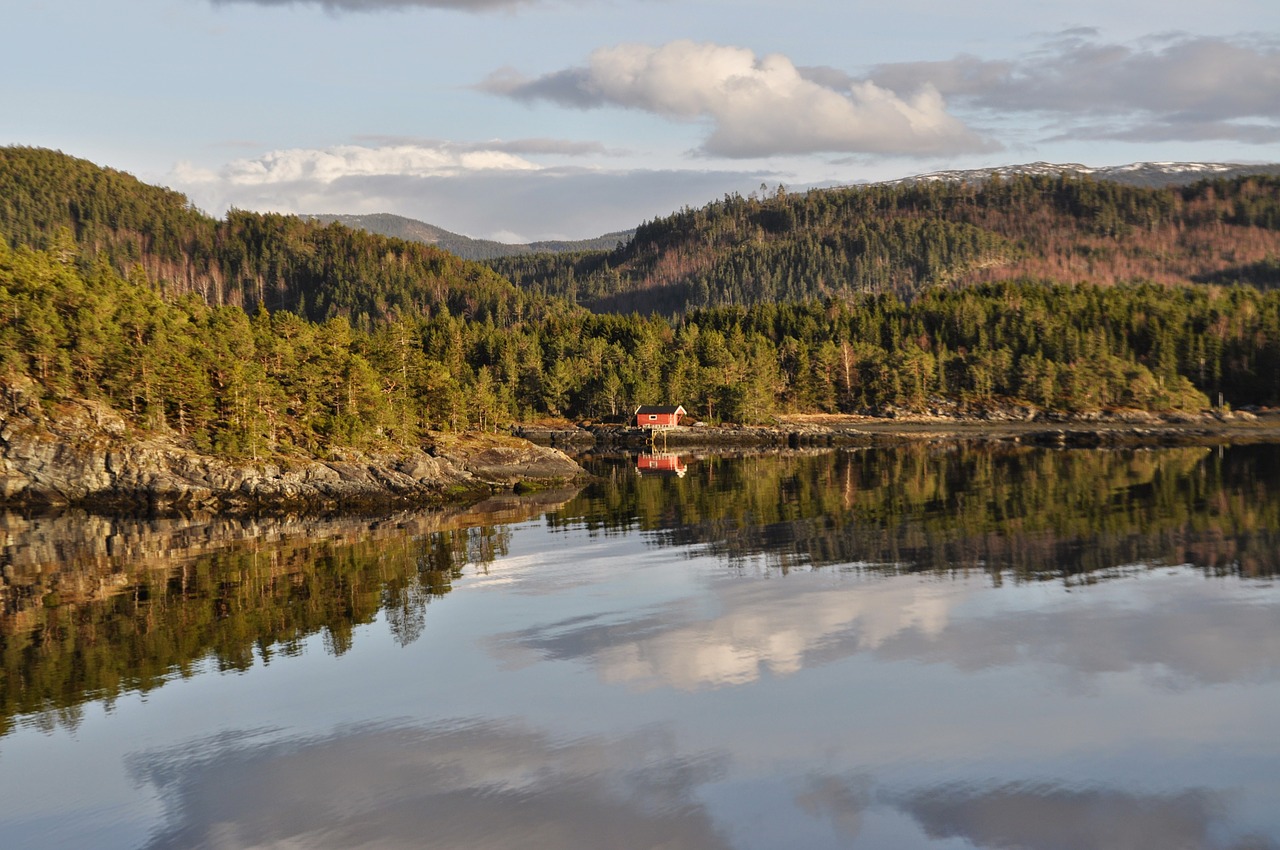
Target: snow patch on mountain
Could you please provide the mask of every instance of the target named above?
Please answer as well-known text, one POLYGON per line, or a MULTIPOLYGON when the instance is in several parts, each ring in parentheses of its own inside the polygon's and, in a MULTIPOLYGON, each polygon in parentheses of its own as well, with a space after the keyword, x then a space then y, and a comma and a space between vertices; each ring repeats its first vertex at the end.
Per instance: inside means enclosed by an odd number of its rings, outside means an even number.
POLYGON ((956 182, 970 184, 982 183, 997 177, 1005 179, 1017 176, 1050 176, 1075 175, 1145 187, 1157 187, 1183 185, 1202 179, 1258 175, 1262 174, 1280 176, 1280 164, 1209 163, 1205 162, 1140 162, 1116 166, 1092 167, 1077 163, 1050 163, 1042 162, 966 170, 946 170, 887 181, 883 181, 881 185, 907 185, 928 182, 956 182))

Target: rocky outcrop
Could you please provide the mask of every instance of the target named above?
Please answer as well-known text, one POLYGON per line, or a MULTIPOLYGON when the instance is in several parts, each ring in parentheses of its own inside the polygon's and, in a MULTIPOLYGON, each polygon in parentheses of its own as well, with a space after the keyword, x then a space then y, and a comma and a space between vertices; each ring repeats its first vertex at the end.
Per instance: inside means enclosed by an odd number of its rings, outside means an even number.
POLYGON ((536 445, 524 439, 491 434, 470 434, 460 437, 456 435, 435 435, 432 453, 467 471, 479 481, 489 486, 520 490, 539 489, 558 486, 583 474, 582 468, 567 455, 558 449, 536 445))
POLYGON ((196 452, 175 436, 135 436, 120 416, 101 404, 85 401, 64 403, 46 412, 30 407, 0 415, 0 505, 11 507, 47 507, 77 505, 112 510, 268 512, 298 510, 331 510, 472 500, 522 483, 524 472, 538 488, 564 483, 584 473, 562 453, 508 438, 514 445, 500 449, 481 438, 478 450, 467 437, 449 436, 440 452, 433 447, 389 453, 346 453, 325 459, 282 457, 256 461, 233 461, 196 452))
POLYGON ((593 428, 575 426, 551 427, 534 424, 518 424, 512 427, 512 433, 516 436, 542 446, 562 447, 578 450, 590 448, 598 442, 597 436, 598 426, 593 428))

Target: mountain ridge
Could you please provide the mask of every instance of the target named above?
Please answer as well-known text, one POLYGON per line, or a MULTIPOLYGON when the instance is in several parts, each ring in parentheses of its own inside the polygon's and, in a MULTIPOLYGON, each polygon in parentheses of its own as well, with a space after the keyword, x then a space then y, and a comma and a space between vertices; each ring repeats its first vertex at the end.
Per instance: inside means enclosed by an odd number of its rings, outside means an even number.
POLYGON ((1167 285, 1238 282, 1265 287, 1280 286, 1280 165, 1258 166, 1200 163, 1139 163, 1102 170, 1034 162, 1025 166, 933 174, 900 181, 788 192, 781 185, 774 193, 736 195, 640 224, 632 241, 611 251, 572 255, 508 257, 487 261, 492 268, 528 290, 565 297, 598 312, 642 311, 673 315, 701 307, 828 299, 847 300, 864 294, 890 292, 906 298, 938 285, 963 286, 1012 279, 1102 283, 1146 281, 1167 285))
POLYGON ((612 249, 619 243, 629 241, 635 229, 607 233, 597 237, 578 240, 540 240, 527 243, 506 243, 494 240, 477 239, 449 231, 434 224, 392 213, 356 214, 305 214, 302 218, 325 224, 334 223, 380 235, 431 244, 448 251, 465 260, 487 260, 501 257, 541 253, 564 253, 612 249))
MULTIPOLYGON (((1016 176, 1050 176, 1077 175, 1143 188, 1160 188, 1186 185, 1207 178, 1228 179, 1247 176, 1280 175, 1280 163, 1236 163, 1149 161, 1136 162, 1123 165, 1094 167, 1076 163, 1037 162, 974 169, 944 170, 876 182, 872 185, 905 185, 926 182, 942 182, 981 183, 996 177, 1004 179, 1016 176)), ((861 184, 846 184, 845 188, 861 184)))

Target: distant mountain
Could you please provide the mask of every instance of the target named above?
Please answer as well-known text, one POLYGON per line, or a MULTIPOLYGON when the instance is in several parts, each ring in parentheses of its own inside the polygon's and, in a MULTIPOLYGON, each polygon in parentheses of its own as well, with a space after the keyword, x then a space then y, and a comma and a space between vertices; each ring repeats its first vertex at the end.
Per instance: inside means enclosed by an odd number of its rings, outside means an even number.
POLYGON ((634 231, 608 233, 593 239, 570 241, 541 241, 513 244, 467 237, 421 221, 393 214, 381 213, 377 214, 316 214, 303 217, 327 224, 335 222, 371 233, 435 245, 463 259, 480 260, 539 253, 561 253, 587 251, 610 250, 630 239, 634 231))
POLYGON ((891 292, 907 297, 936 285, 963 286, 1010 279, 1110 284, 1144 280, 1168 285, 1204 282, 1280 287, 1280 164, 1142 163, 1105 169, 1034 163, 1002 168, 937 173, 884 183, 745 197, 735 195, 640 225, 629 242, 612 250, 584 254, 512 256, 488 261, 489 265, 524 288, 573 300, 598 312, 652 312, 673 315, 693 308, 853 297, 867 293, 891 292))
POLYGON ((1027 176, 1057 177, 1062 176, 1088 177, 1094 180, 1112 182, 1145 188, 1161 188, 1187 185, 1203 179, 1226 179, 1261 175, 1280 176, 1280 164, 1203 163, 1199 162, 1142 162, 1119 166, 1091 167, 1076 163, 1061 164, 1035 162, 1024 164, 978 169, 941 171, 881 182, 876 185, 906 185, 924 182, 955 182, 969 184, 979 184, 997 177, 1004 179, 1027 176))

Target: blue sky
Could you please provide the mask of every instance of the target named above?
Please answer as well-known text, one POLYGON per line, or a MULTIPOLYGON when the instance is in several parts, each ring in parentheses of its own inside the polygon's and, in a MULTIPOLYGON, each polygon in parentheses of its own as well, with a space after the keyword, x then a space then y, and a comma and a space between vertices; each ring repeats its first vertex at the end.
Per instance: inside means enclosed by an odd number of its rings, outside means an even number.
POLYGON ((590 237, 733 192, 783 184, 790 188, 887 179, 931 171, 1043 160, 1100 166, 1139 161, 1280 161, 1280 5, 1273 0, 1108 0, 996 0, 980 4, 910 0, 882 3, 817 0, 132 0, 10 0, 0 61, 0 143, 53 147, 185 192, 204 210, 220 216, 228 207, 289 212, 395 212, 473 236, 514 240, 590 237))

